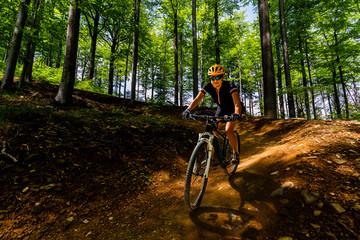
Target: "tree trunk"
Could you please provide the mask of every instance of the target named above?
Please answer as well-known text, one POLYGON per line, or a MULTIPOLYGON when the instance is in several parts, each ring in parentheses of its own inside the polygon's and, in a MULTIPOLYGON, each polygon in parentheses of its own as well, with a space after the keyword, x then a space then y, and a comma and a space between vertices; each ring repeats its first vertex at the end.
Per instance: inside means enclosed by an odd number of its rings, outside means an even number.
POLYGON ((140 6, 141 0, 135 0, 134 11, 134 23, 133 40, 133 44, 132 63, 131 84, 131 100, 134 101, 136 96, 136 75, 137 71, 138 55, 138 50, 139 40, 138 42, 139 34, 139 28, 140 10, 140 6))
POLYGON ((98 30, 99 24, 100 15, 96 10, 96 13, 94 19, 94 27, 93 32, 91 35, 91 41, 90 56, 89 69, 87 77, 89 79, 93 79, 94 75, 95 64, 96 48, 98 34, 98 30))
POLYGON ((115 88, 114 95, 121 97, 120 96, 121 83, 121 79, 120 72, 122 71, 117 68, 119 67, 115 67, 115 74, 116 72, 115 79, 115 88))
POLYGON ((166 98, 164 83, 166 80, 167 71, 166 67, 167 57, 167 46, 165 41, 164 52, 163 69, 163 76, 161 80, 160 87, 160 91, 158 95, 159 96, 159 100, 165 102, 166 98))
POLYGON ((238 80, 239 84, 239 91, 240 101, 242 101, 242 81, 241 68, 240 53, 239 51, 238 54, 238 60, 239 76, 239 82, 238 80))
POLYGON ((117 39, 115 38, 113 38, 111 46, 111 51, 109 71, 108 88, 108 94, 112 95, 113 93, 113 86, 114 68, 115 57, 116 51, 117 39))
POLYGON ((345 104, 345 107, 346 119, 349 119, 349 108, 348 99, 346 91, 346 85, 343 75, 342 66, 340 64, 340 58, 341 57, 337 56, 337 61, 339 65, 338 67, 339 71, 340 78, 342 87, 344 100, 345 104))
POLYGON ((291 77, 290 75, 289 58, 288 52, 287 39, 286 26, 284 14, 284 2, 283 0, 279 0, 280 23, 281 25, 281 33, 283 49, 284 68, 285 72, 285 78, 287 89, 288 106, 289 110, 289 117, 291 118, 295 117, 295 110, 293 94, 291 91, 292 89, 291 77))
POLYGON ((6 63, 8 57, 9 49, 8 51, 10 44, 11 46, 11 39, 10 39, 11 37, 9 33, 9 37, 6 37, 7 42, 5 48, 5 52, 2 60, 4 64, 5 63, 6 63))
POLYGON ((145 84, 144 87, 144 101, 147 102, 147 93, 148 87, 147 89, 147 84, 145 84))
POLYGON ((355 76, 353 74, 352 78, 353 92, 353 93, 355 100, 356 101, 354 101, 357 108, 359 109, 360 107, 360 99, 359 97, 357 84, 355 76))
POLYGON ((279 94, 279 101, 280 117, 281 119, 285 119, 284 99, 284 95, 281 93, 283 92, 282 83, 282 70, 280 62, 281 62, 280 45, 280 39, 278 39, 276 45, 276 53, 278 65, 277 68, 278 69, 277 74, 277 79, 278 87, 279 91, 281 94, 279 94))
POLYGON ((52 67, 52 52, 53 40, 53 36, 51 36, 49 44, 49 49, 47 59, 46 65, 50 67, 52 67))
POLYGON ((250 92, 249 95, 249 102, 250 116, 253 116, 254 114, 254 108, 252 98, 252 92, 250 92))
POLYGON ((260 111, 262 118, 264 115, 264 82, 263 80, 259 82, 258 92, 259 100, 259 105, 260 111))
POLYGON ((180 79, 179 84, 180 86, 179 85, 180 91, 180 106, 183 106, 183 53, 182 44, 183 34, 181 31, 179 41, 180 58, 180 79))
POLYGON ((81 80, 82 82, 85 78, 85 73, 87 65, 87 61, 88 62, 85 56, 83 63, 82 69, 81 80))
POLYGON ((314 93, 312 79, 310 65, 310 60, 308 54, 308 50, 307 41, 305 41, 305 52, 307 63, 308 72, 309 76, 309 83, 311 88, 310 92, 311 94, 312 104, 314 119, 315 119, 319 118, 317 116, 315 102, 315 95, 314 93))
POLYGON ((34 11, 32 15, 32 18, 31 29, 35 29, 34 33, 32 34, 31 35, 27 45, 24 62, 20 79, 18 84, 18 88, 20 89, 25 81, 27 81, 31 82, 32 80, 32 74, 33 62, 35 51, 35 38, 37 38, 39 34, 39 29, 37 24, 38 18, 38 9, 40 4, 40 0, 36 0, 34 7, 34 11))
MULTIPOLYGON (((33 63, 35 51, 35 42, 32 40, 30 40, 27 45, 27 51, 26 49, 24 64, 22 70, 21 76, 19 80, 18 87, 19 89, 22 88, 23 84, 25 81, 30 82, 32 82, 32 75, 33 63)), ((38 29, 35 34, 38 35, 39 33, 38 29)))
POLYGON ((302 100, 300 96, 299 95, 295 95, 295 99, 297 110, 297 117, 302 118, 304 118, 304 113, 302 104, 302 100))
MULTIPOLYGON (((349 119, 349 110, 348 99, 346 91, 346 84, 343 75, 342 68, 340 60, 340 57, 338 53, 337 52, 337 56, 336 60, 338 64, 339 73, 342 86, 344 101, 345 101, 346 119, 349 119)), ((334 35, 336 47, 338 44, 338 42, 337 33, 338 32, 334 31, 334 35)))
POLYGON ((131 42, 131 38, 129 36, 129 41, 128 46, 126 60, 125 72, 124 81, 124 99, 126 99, 126 85, 127 81, 128 69, 128 63, 130 51, 131 42))
POLYGON ((55 98, 57 102, 63 105, 67 105, 72 103, 72 96, 76 75, 76 63, 78 46, 79 34, 80 19, 81 11, 78 2, 80 0, 71 0, 70 5, 68 25, 67 32, 65 52, 64 60, 62 77, 58 92, 55 98))
POLYGON ((216 64, 220 64, 220 51, 219 34, 219 30, 218 13, 218 2, 219 1, 215 0, 214 14, 215 22, 215 40, 216 58, 216 64))
POLYGON ((276 95, 275 76, 273 58, 272 51, 270 26, 269 17, 268 0, 258 0, 259 17, 260 27, 261 42, 262 56, 263 76, 264 102, 264 116, 268 118, 277 118, 276 101, 276 95))
MULTIPOLYGON (((350 90, 348 89, 346 89, 347 93, 349 97, 349 99, 351 99, 353 101, 354 105, 355 108, 358 108, 358 106, 356 98, 355 97, 357 96, 353 96, 350 90)), ((357 110, 355 109, 351 111, 351 113, 357 112, 357 110)))
POLYGON ((309 101, 309 97, 307 87, 307 82, 305 66, 302 49, 302 39, 300 34, 299 33, 298 38, 300 57, 301 69, 303 84, 303 89, 305 99, 305 103, 306 113, 307 120, 310 120, 311 118, 310 108, 309 101))
POLYGON ((11 89, 13 87, 15 70, 16 70, 16 66, 22 41, 23 31, 26 21, 28 13, 28 8, 30 1, 31 0, 22 0, 19 6, 19 10, 17 19, 13 35, 10 51, 5 70, 4 75, 1 86, 0 91, 7 90, 11 89))
POLYGON ((323 104, 324 115, 326 119, 327 113, 326 102, 323 91, 321 89, 320 94, 321 92, 321 97, 323 104))
POLYGON ((201 40, 201 44, 200 55, 201 53, 200 59, 201 57, 200 64, 200 74, 201 82, 201 86, 204 86, 204 80, 205 82, 204 77, 204 55, 203 53, 204 49, 203 45, 204 47, 204 21, 202 21, 202 29, 201 31, 202 35, 201 40))
POLYGON ((198 94, 198 59, 197 40, 197 35, 196 16, 196 0, 192 0, 192 27, 193 47, 192 59, 193 63, 193 72, 192 70, 193 78, 193 100, 198 94))
POLYGON ((341 110, 338 91, 336 84, 336 71, 335 69, 331 72, 333 72, 333 80, 334 96, 334 100, 335 108, 337 115, 338 118, 342 117, 341 116, 341 110))
POLYGON ((140 84, 140 81, 135 82, 137 83, 136 94, 136 99, 140 99, 140 96, 139 98, 140 94, 140 86, 139 88, 140 84))
POLYGON ((156 70, 157 70, 156 66, 156 62, 154 58, 153 57, 153 61, 154 65, 152 69, 150 70, 152 71, 151 80, 152 85, 151 90, 151 101, 155 100, 154 99, 154 95, 155 83, 156 70))
POLYGON ((333 113, 331 101, 331 97, 329 92, 328 90, 326 94, 327 94, 328 105, 329 105, 330 118, 333 119, 333 113))
POLYGON ((62 49, 62 41, 60 40, 58 48, 58 52, 56 62, 55 68, 60 68, 61 61, 62 49))
POLYGON ((175 5, 173 9, 174 11, 174 105, 177 106, 179 105, 178 100, 179 95, 178 76, 178 28, 177 9, 177 5, 175 5))

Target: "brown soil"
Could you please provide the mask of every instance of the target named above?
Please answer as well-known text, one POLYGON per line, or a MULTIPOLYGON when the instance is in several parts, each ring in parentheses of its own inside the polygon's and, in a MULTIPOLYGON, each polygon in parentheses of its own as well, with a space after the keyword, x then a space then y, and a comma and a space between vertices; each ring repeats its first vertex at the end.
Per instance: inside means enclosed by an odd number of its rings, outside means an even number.
POLYGON ((187 162, 196 143, 197 135, 204 128, 201 124, 179 118, 182 108, 145 104, 87 92, 75 91, 74 96, 75 107, 63 108, 53 106, 52 100, 57 90, 56 86, 35 83, 27 87, 20 97, 1 96, 2 121, 6 123, 0 128, 0 142, 6 145, 5 152, 16 158, 17 164, 7 155, 0 153, 0 239, 359 239, 360 213, 360 123, 355 121, 306 121, 302 119, 280 120, 247 117, 239 122, 237 129, 241 139, 241 162, 238 170, 232 178, 228 178, 220 168, 213 168, 201 206, 195 213, 189 213, 183 204, 183 189, 187 162), (303 195, 307 191, 315 201, 308 203, 303 195), (283 194, 273 195, 284 183, 290 187, 283 188, 283 194), (334 209, 334 203, 341 206, 340 210, 334 209), (9 106, 21 110, 11 112, 9 106))

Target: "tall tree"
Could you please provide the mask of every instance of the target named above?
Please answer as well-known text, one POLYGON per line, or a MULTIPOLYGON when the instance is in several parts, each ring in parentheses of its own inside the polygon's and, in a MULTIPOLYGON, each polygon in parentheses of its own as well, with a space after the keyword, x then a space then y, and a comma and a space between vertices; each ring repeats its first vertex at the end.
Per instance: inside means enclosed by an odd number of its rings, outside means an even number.
POLYGON ((181 26, 181 30, 179 38, 179 47, 180 55, 179 53, 180 63, 180 71, 179 88, 179 94, 180 100, 179 98, 180 104, 180 106, 183 106, 183 34, 182 27, 184 26, 181 26))
MULTIPOLYGON (((204 84, 204 53, 204 35, 204 22, 202 22, 201 25, 202 26, 201 33, 201 39, 200 56, 200 78, 201 86, 205 85, 204 84)), ((196 90, 196 94, 198 93, 196 90)), ((198 84, 198 81, 197 82, 198 84)), ((194 83, 195 85, 195 82, 194 83)), ((195 95, 194 96, 195 98, 195 95)))
POLYGON ((175 106, 178 106, 179 101, 178 100, 179 91, 178 82, 178 4, 177 0, 171 0, 172 9, 174 17, 174 102, 175 106))
POLYGON ((139 36, 139 28, 140 10, 140 6, 141 0, 135 0, 134 7, 134 20, 133 39, 133 45, 132 60, 132 64, 131 83, 131 100, 133 101, 135 100, 136 92, 136 78, 137 70, 138 56, 139 36))
POLYGON ((292 86, 290 72, 289 60, 288 47, 287 39, 286 26, 284 11, 284 0, 279 0, 279 7, 281 30, 282 43, 283 49, 283 53, 285 76, 285 80, 288 91, 287 90, 287 94, 289 113, 289 117, 291 118, 295 117, 295 111, 294 100, 292 90, 292 86))
POLYGON ((220 50, 219 33, 219 25, 218 8, 218 0, 215 0, 214 11, 215 29, 215 42, 216 60, 216 64, 220 64, 220 50))
POLYGON ((76 75, 76 65, 78 45, 79 35, 80 18, 81 12, 79 4, 79 0, 70 0, 70 6, 68 24, 66 42, 63 69, 62 77, 57 94, 55 98, 55 101, 63 105, 68 105, 72 103, 72 96, 76 75))
POLYGON ((129 36, 128 48, 127 46, 126 55, 125 71, 124 82, 124 98, 126 98, 126 86, 128 74, 128 66, 130 51, 131 43, 131 39, 129 36))
MULTIPOLYGON (((349 119, 349 108, 348 99, 346 91, 346 85, 343 74, 343 69, 339 54, 337 51, 336 56, 336 61, 338 65, 339 73, 342 87, 344 100, 345 104, 345 107, 346 119, 349 119)), ((338 46, 339 42, 338 40, 338 36, 336 30, 334 32, 335 46, 338 46)))
MULTIPOLYGON (((98 11, 97 12, 95 7, 95 15, 89 15, 91 16, 94 23, 93 28, 89 27, 91 26, 89 22, 90 22, 89 18, 87 14, 84 14, 86 17, 88 23, 90 35, 91 37, 91 42, 89 68, 87 78, 89 79, 93 79, 94 76, 95 62, 96 47, 97 39, 99 31, 99 23, 100 15, 98 11)), ((92 12, 89 13, 92 14, 92 12)))
MULTIPOLYGON (((89 67, 87 75, 88 80, 89 79, 93 79, 94 75, 95 65, 95 60, 96 52, 97 40, 98 36, 102 30, 104 28, 105 24, 100 24, 100 15, 110 7, 111 7, 111 5, 107 5, 102 1, 97 0, 95 1, 88 1, 84 3, 85 8, 84 15, 86 19, 89 30, 89 32, 91 39, 90 57, 89 62, 89 67)), ((107 18, 103 18, 101 19, 105 19, 107 18)))
MULTIPOLYGON (((276 37, 276 45, 275 43, 276 50, 277 68, 277 79, 278 87, 277 85, 280 94, 279 95, 279 102, 280 118, 283 119, 285 118, 284 98, 283 92, 282 81, 282 72, 281 63, 280 42, 280 38, 278 37, 276 37)), ((276 36, 278 36, 277 34, 276 36)))
POLYGON ((301 35, 302 34, 299 34, 298 39, 299 49, 300 57, 301 71, 303 82, 303 90, 305 101, 305 107, 307 119, 310 120, 311 118, 310 107, 309 102, 309 98, 307 82, 307 78, 305 69, 305 65, 303 53, 303 39, 301 35))
POLYGON ((196 23, 197 25, 196 18, 196 0, 192 0, 192 35, 193 43, 192 62, 192 66, 193 86, 193 98, 195 98, 197 96, 198 92, 198 58, 197 39, 197 28, 196 23))
POLYGON ((111 47, 110 63, 109 70, 108 87, 108 94, 112 95, 113 93, 113 89, 114 85, 113 81, 114 75, 114 63, 116 58, 118 47, 119 42, 117 41, 120 39, 116 38, 112 38, 111 44, 110 48, 111 47))
POLYGON ((127 30, 127 24, 128 20, 124 11, 125 7, 121 4, 114 6, 108 10, 106 16, 103 16, 104 20, 104 28, 105 30, 104 34, 100 34, 102 38, 110 47, 110 56, 108 80, 108 94, 113 94, 114 85, 114 81, 115 61, 118 57, 119 47, 122 41, 126 41, 128 37, 127 30))
POLYGON ((275 75, 273 59, 271 40, 271 35, 269 18, 269 14, 268 1, 266 0, 258 0, 259 21, 260 25, 261 46, 262 52, 263 81, 264 103, 264 116, 268 118, 277 118, 276 101, 276 96, 275 75))
POLYGON ((305 53, 307 65, 309 78, 309 82, 311 90, 310 90, 312 102, 312 106, 314 119, 317 119, 317 115, 315 103, 315 97, 313 84, 310 65, 309 51, 307 41, 306 39, 305 44, 305 53))
POLYGON ((20 79, 19 78, 18 88, 21 88, 24 82, 27 81, 31 82, 32 80, 32 74, 33 64, 35 52, 36 38, 38 37, 40 29, 39 28, 38 24, 39 20, 38 19, 39 17, 38 10, 41 0, 36 0, 34 6, 34 10, 32 16, 32 22, 30 28, 30 30, 34 33, 31 33, 29 41, 28 40, 23 67, 20 79))
POLYGON ((30 0, 22 0, 19 6, 19 10, 17 19, 13 35, 11 46, 11 48, 7 62, 4 75, 0 89, 1 91, 12 88, 12 87, 14 80, 14 76, 17 62, 20 50, 20 48, 22 40, 23 32, 28 14, 28 7, 30 3, 30 0))
POLYGON ((341 109, 339 95, 337 86, 336 75, 336 69, 334 65, 332 72, 333 76, 332 81, 334 92, 334 100, 336 113, 338 118, 342 117, 341 116, 341 109))

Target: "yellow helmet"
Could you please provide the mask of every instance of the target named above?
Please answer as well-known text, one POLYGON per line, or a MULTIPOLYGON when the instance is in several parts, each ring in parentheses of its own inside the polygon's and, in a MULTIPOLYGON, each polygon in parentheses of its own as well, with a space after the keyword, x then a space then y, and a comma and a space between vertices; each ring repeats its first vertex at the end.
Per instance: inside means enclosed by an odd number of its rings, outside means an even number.
POLYGON ((216 65, 211 66, 208 71, 208 75, 210 76, 214 76, 225 75, 225 70, 223 66, 218 64, 214 64, 216 65))

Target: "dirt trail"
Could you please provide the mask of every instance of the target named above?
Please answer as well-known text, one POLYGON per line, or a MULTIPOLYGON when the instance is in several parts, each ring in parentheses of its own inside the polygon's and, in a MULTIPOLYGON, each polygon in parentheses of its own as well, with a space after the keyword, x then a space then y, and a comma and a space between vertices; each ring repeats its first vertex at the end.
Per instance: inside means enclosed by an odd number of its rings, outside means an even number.
MULTIPOLYGON (((124 207, 125 212, 122 224, 121 238, 126 239, 278 239, 282 237, 293 237, 293 239, 357 239, 356 233, 351 227, 356 225, 359 220, 358 216, 350 220, 344 214, 340 217, 327 205, 321 209, 323 217, 314 217, 313 211, 318 205, 304 206, 301 200, 300 191, 305 188, 316 191, 323 197, 323 201, 328 201, 319 189, 311 188, 314 178, 326 178, 325 173, 326 169, 318 168, 317 176, 305 174, 309 170, 300 165, 309 159, 312 165, 315 160, 320 161, 318 156, 325 152, 319 146, 328 148, 335 139, 325 138, 319 143, 325 133, 329 134, 329 127, 320 122, 310 123, 301 119, 272 121, 262 120, 254 122, 243 121, 237 128, 241 139, 241 163, 235 176, 229 179, 219 167, 211 171, 207 189, 200 208, 195 213, 189 214, 184 207, 183 199, 184 171, 175 176, 163 171, 156 178, 155 183, 147 194, 140 195, 130 208, 124 207), (284 197, 271 197, 271 193, 284 183, 290 181, 295 186, 285 191, 284 197), (342 218, 349 221, 344 223, 345 229, 336 224, 336 219, 342 218), (315 127, 319 135, 309 134, 315 127), (310 154, 311 158, 306 158, 306 154, 310 154), (332 215, 333 219, 326 215, 332 215)), ((359 131, 351 132, 353 140, 350 144, 359 147, 359 131)), ((178 156, 174 161, 178 164, 183 165, 185 170, 187 156, 178 156)), ((354 130, 359 125, 340 123, 339 126, 354 130)), ((339 183, 335 181, 334 176, 330 176, 334 182, 330 185, 333 189, 327 189, 335 192, 339 183)), ((349 205, 354 204, 359 196, 358 189, 353 199, 347 199, 349 205)), ((199 126, 191 122, 192 127, 200 131, 199 126)), ((357 166, 352 176, 359 174, 357 166)), ((359 188, 359 180, 355 183, 359 188)))
MULTIPOLYGON (((65 110, 49 118, 45 113, 10 112, 8 119, 13 124, 0 132, 0 138, 10 144, 7 151, 22 160, 16 165, 4 155, 0 156, 0 183, 0 239, 172 239, 176 240, 201 239, 284 239, 359 239, 360 213, 360 123, 355 121, 306 121, 302 119, 276 120, 248 117, 240 121, 237 128, 241 141, 241 162, 235 175, 229 179, 220 168, 212 169, 201 207, 191 215, 184 206, 183 195, 185 173, 189 157, 196 142, 197 134, 203 130, 202 124, 180 119, 181 108, 146 105, 99 94, 76 91, 76 105, 78 109, 108 109, 102 118, 71 120, 71 114, 67 115, 65 110), (139 116, 145 113, 148 117, 135 124, 122 121, 114 122, 118 115, 139 116), (177 123, 162 124, 161 116, 165 122, 172 113, 177 123), (153 114, 164 114, 153 119, 153 114), (278 188, 284 184, 288 188, 278 188), (152 127, 151 121, 157 123, 152 127)), ((34 84, 28 91, 25 99, 32 103, 42 100, 47 107, 56 93, 57 86, 34 84)), ((8 104, 18 104, 19 99, 12 99, 8 104)))
MULTIPOLYGON (((145 214, 139 219, 138 226, 132 226, 133 222, 128 224, 124 229, 123 236, 130 239, 209 239, 240 239, 245 236, 253 237, 256 236, 256 232, 262 230, 271 224, 275 219, 276 211, 273 199, 269 198, 269 193, 279 187, 279 184, 270 179, 256 173, 252 173, 250 169, 245 169, 246 161, 250 156, 251 151, 247 151, 246 154, 242 154, 241 159, 241 163, 237 172, 231 179, 225 175, 224 171, 218 167, 211 170, 207 189, 200 208, 194 213, 189 213, 184 206, 183 199, 184 178, 185 174, 180 174, 177 176, 169 176, 169 173, 164 172, 159 174, 156 182, 147 195, 141 196, 136 200, 136 204, 140 203, 139 208, 147 209, 145 214)), ((251 134, 243 133, 240 139, 255 138, 251 134)), ((198 124, 190 123, 198 131, 202 131, 202 126, 198 124)), ((186 167, 186 159, 181 158, 186 156, 181 156, 177 160, 186 167)), ((241 142, 242 146, 246 146, 250 143, 246 140, 241 142)), ((134 218, 129 216, 129 220, 134 218)))

